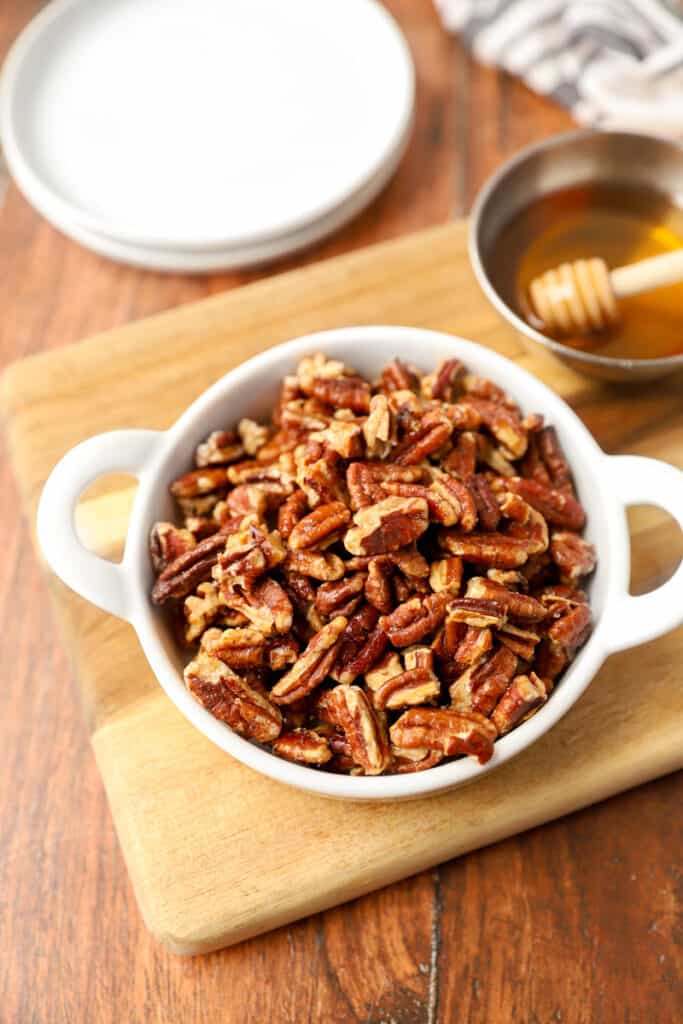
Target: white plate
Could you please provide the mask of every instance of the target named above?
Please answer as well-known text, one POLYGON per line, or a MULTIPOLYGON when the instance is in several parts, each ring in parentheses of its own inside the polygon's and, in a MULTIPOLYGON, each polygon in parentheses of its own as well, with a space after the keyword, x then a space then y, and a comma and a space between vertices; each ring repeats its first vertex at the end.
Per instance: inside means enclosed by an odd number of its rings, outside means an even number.
POLYGON ((143 269, 173 273, 208 273, 257 266, 288 255, 313 244, 339 228, 354 217, 375 198, 392 177, 405 150, 410 134, 410 123, 404 138, 379 173, 354 195, 326 216, 286 235, 239 247, 201 251, 149 247, 123 242, 94 232, 74 221, 62 220, 63 210, 51 197, 34 192, 28 181, 24 181, 20 186, 29 202, 48 220, 64 234, 103 257, 143 269))
POLYGON ((0 93, 0 126, 10 168, 21 187, 59 211, 60 223, 76 223, 91 232, 136 245, 185 251, 230 248, 265 241, 305 227, 334 211, 376 177, 404 137, 414 104, 414 67, 405 40, 390 16, 375 0, 115 0, 56 0, 39 15, 16 41, 5 64, 0 93))

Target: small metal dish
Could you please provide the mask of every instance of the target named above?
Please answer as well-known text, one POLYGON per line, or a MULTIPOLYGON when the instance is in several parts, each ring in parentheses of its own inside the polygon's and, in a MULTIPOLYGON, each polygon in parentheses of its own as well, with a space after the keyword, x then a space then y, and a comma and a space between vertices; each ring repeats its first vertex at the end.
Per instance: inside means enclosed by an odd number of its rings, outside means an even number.
MULTIPOLYGON (((485 294, 503 318, 515 328, 529 349, 540 346, 568 365, 587 375, 610 380, 629 381, 652 379, 683 370, 683 354, 653 359, 622 359, 574 349, 546 336, 532 327, 509 306, 497 289, 490 274, 492 254, 503 229, 510 219, 539 197, 563 188, 595 182, 655 188, 679 205, 683 202, 683 147, 662 138, 627 132, 582 130, 554 136, 524 149, 503 165, 489 180, 477 197, 471 214, 469 252, 473 270, 485 294)), ((683 333, 683 307, 680 326, 683 333)))

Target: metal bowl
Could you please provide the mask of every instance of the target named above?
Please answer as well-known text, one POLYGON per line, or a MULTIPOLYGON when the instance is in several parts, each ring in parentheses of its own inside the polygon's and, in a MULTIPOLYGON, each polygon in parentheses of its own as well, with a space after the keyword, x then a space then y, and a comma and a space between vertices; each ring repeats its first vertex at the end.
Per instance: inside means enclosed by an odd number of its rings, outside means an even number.
MULTIPOLYGON (((596 182, 655 188, 679 205, 683 200, 683 147, 662 138, 627 132, 582 130, 554 136, 524 149, 507 162, 492 176, 479 194, 472 210, 469 240, 469 253, 474 272, 485 294, 504 319, 515 328, 529 349, 539 346, 582 373, 599 378, 622 381, 654 379, 683 369, 683 354, 653 359, 622 359, 574 349, 546 336, 532 327, 509 306, 496 287, 491 275, 492 256, 503 229, 512 217, 539 197, 563 188, 596 182)), ((683 334, 683 308, 680 326, 683 334)))

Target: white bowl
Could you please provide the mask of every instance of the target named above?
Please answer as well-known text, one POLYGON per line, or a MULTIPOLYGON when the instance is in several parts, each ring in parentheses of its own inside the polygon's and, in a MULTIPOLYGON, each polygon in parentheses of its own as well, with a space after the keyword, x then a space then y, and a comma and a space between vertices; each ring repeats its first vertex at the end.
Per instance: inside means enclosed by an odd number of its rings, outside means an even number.
POLYGON ((374 326, 345 328, 310 335, 267 350, 227 374, 200 396, 168 431, 123 430, 95 436, 69 451, 54 469, 44 488, 38 511, 37 529, 40 545, 51 568, 71 588, 100 607, 132 623, 148 660, 163 689, 189 721, 227 753, 269 777, 312 792, 338 798, 381 800, 411 798, 446 790, 483 776, 525 749, 554 725, 577 700, 609 654, 658 637, 683 621, 683 562, 670 580, 646 596, 628 595, 630 556, 625 507, 639 503, 655 504, 667 510, 683 526, 683 473, 668 464, 642 457, 605 455, 573 411, 544 384, 500 355, 461 338, 417 328, 374 326), (154 580, 148 553, 148 534, 154 522, 175 515, 167 485, 191 465, 195 447, 211 430, 246 415, 263 417, 271 411, 279 384, 304 354, 320 350, 355 366, 363 374, 373 378, 394 355, 430 370, 443 358, 459 357, 471 370, 506 388, 526 412, 539 411, 553 424, 568 455, 588 518, 586 536, 598 548, 598 567, 589 587, 595 630, 541 711, 496 743, 493 758, 484 766, 467 757, 419 773, 376 777, 346 777, 287 762, 244 739, 201 707, 186 690, 182 679, 183 655, 148 595, 154 580), (100 475, 117 471, 133 472, 141 482, 131 514, 125 554, 120 565, 108 562, 82 548, 74 528, 74 506, 85 487, 100 475))

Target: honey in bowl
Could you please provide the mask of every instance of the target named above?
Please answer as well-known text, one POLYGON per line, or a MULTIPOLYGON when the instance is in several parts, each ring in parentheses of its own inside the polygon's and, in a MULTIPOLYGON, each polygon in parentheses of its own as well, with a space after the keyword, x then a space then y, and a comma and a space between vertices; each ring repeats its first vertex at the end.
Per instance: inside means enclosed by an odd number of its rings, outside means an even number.
MULTIPOLYGON (((596 256, 603 258, 611 269, 683 247, 683 211, 662 193, 649 188, 596 183, 558 190, 536 200, 517 213, 505 226, 495 246, 491 263, 491 276, 505 302, 521 316, 544 333, 554 337, 532 318, 527 299, 529 285, 533 279, 565 262, 596 256)), ((683 353, 683 282, 619 300, 619 320, 615 325, 593 334, 557 337, 563 344, 612 357, 626 359, 659 358, 683 353)))

